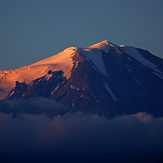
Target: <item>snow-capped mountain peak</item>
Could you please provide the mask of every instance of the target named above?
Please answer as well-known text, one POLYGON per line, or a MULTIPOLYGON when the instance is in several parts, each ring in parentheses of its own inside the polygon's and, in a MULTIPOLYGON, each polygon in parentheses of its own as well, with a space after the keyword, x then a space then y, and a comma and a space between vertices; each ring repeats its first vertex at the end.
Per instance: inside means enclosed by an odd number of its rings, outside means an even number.
POLYGON ((69 110, 69 112, 80 111, 87 112, 91 112, 110 117, 112 117, 118 114, 128 114, 146 111, 146 107, 150 113, 157 115, 159 113, 163 114, 161 110, 163 105, 162 95, 163 93, 163 60, 153 55, 147 51, 138 48, 121 45, 122 46, 117 46, 106 40, 84 48, 70 47, 59 53, 30 65, 14 70, 0 71, 0 101, 0 107, 6 108, 8 107, 5 101, 21 99, 24 103, 20 103, 18 109, 24 108, 27 110, 32 111, 33 106, 36 112, 38 110, 30 102, 44 98, 46 99, 59 102, 59 105, 45 105, 40 107, 40 113, 44 110, 52 116, 65 113, 69 110), (58 110, 55 109, 59 106, 58 110))
MULTIPOLYGON (((17 81, 21 83, 26 82, 24 83, 29 84, 33 81, 44 76, 49 80, 51 76, 51 74, 47 76, 48 72, 63 71, 63 77, 65 77, 67 81, 71 76, 72 70, 77 69, 79 64, 83 62, 87 62, 96 72, 102 76, 109 79, 111 75, 109 73, 113 73, 114 69, 113 70, 109 69, 112 68, 116 68, 116 72, 120 67, 127 69, 127 71, 131 72, 135 69, 131 68, 133 63, 132 60, 134 59, 142 65, 152 69, 153 74, 162 79, 163 79, 163 74, 157 64, 152 62, 152 60, 145 59, 141 53, 135 48, 122 45, 117 46, 110 42, 106 40, 95 44, 84 48, 70 47, 59 53, 50 57, 37 62, 32 64, 18 69, 12 70, 0 70, 0 100, 4 99, 9 93, 13 87, 15 87, 17 81), (123 63, 127 65, 118 65, 123 63), (113 67, 109 66, 114 65, 113 67)), ((133 77, 137 83, 141 83, 134 77, 133 77)), ((117 99, 113 95, 112 96, 113 99, 117 99)), ((80 70, 81 69, 85 68, 80 66, 80 70)))
POLYGON ((109 52, 110 46, 113 47, 115 47, 113 46, 115 45, 110 42, 106 40, 105 39, 104 41, 97 43, 93 45, 87 47, 87 49, 98 49, 102 50, 107 53, 109 52))
POLYGON ((73 61, 71 57, 71 56, 74 51, 70 49, 68 49, 59 53, 48 58, 42 60, 35 63, 18 69, 10 70, 1 70, 0 73, 0 84, 1 82, 0 89, 4 90, 2 91, 0 91, 0 100, 4 98, 15 85, 16 81, 23 82, 24 82, 27 84, 31 83, 34 80, 40 77, 47 75, 48 71, 50 70, 54 71, 58 71, 62 70, 64 72, 64 76, 67 78, 69 77, 71 68, 72 70, 73 65, 73 61))

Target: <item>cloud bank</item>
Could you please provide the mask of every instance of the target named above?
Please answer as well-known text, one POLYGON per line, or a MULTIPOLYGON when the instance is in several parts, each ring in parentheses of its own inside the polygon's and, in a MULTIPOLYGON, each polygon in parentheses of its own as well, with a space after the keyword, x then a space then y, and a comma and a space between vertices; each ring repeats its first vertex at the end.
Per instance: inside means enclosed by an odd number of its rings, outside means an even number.
POLYGON ((80 113, 68 113, 63 116, 59 115, 50 120, 47 116, 40 115, 36 115, 22 114, 19 118, 13 119, 10 115, 6 114, 0 113, 0 142, 1 146, 0 151, 2 153, 20 153, 24 152, 43 153, 47 152, 50 153, 52 152, 57 153, 70 153, 68 154, 77 153, 116 153, 129 155, 138 154, 136 155, 149 154, 158 154, 163 152, 163 138, 163 129, 162 131, 163 123, 163 118, 155 118, 148 114, 144 113, 140 113, 133 115, 125 115, 122 117, 116 117, 109 120, 105 118, 94 115, 87 114, 83 115, 80 113))

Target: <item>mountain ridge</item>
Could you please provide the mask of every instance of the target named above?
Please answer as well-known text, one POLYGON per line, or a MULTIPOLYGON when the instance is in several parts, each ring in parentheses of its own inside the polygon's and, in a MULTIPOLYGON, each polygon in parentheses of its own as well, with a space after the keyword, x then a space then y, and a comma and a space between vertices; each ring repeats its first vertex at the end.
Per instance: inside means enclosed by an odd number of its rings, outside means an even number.
POLYGON ((93 113, 110 117, 123 114, 131 114, 141 112, 145 112, 153 114, 157 116, 163 115, 162 107, 163 105, 163 80, 163 60, 153 55, 145 50, 129 46, 117 46, 106 40, 85 48, 70 47, 55 55, 19 69, 13 70, 9 70, 6 76, 0 70, 1 76, 1 85, 0 90, 3 109, 9 107, 4 101, 20 99, 24 101, 28 101, 28 103, 22 103, 15 107, 34 110, 38 113, 45 111, 52 115, 61 114, 68 112, 75 112, 77 111, 93 113), (58 110, 52 107, 46 106, 35 109, 35 106, 31 105, 34 99, 39 101, 40 97, 43 98, 55 101, 63 106, 58 110), (53 113, 49 113, 50 107, 53 111, 53 113), (6 91, 4 94, 3 90, 6 91))
MULTIPOLYGON (((0 100, 3 100, 5 97, 14 86, 16 81, 25 82, 25 83, 29 83, 33 80, 44 75, 46 75, 50 68, 56 71, 64 70, 64 76, 68 76, 69 72, 73 65, 73 60, 72 62, 71 56, 72 54, 79 51, 79 49, 83 49, 81 48, 74 47, 70 47, 57 54, 32 64, 16 69, 10 70, 0 70, 0 82, 1 84, 0 89, 2 89, 3 90, 4 86, 6 90, 2 91, 0 93, 0 100), (35 69, 39 66, 42 67, 42 70, 38 72, 37 70, 35 73, 34 69, 35 69), (10 79, 6 82, 2 82, 7 78, 8 75, 10 79), (33 73, 31 73, 31 69, 32 69, 33 73), (26 73, 24 76, 24 72, 26 71, 26 73)), ((96 45, 94 46, 90 46, 87 48, 91 49, 92 47, 98 49, 99 49, 101 45, 106 47, 107 45, 107 41, 103 41, 101 42, 93 45, 96 45)))

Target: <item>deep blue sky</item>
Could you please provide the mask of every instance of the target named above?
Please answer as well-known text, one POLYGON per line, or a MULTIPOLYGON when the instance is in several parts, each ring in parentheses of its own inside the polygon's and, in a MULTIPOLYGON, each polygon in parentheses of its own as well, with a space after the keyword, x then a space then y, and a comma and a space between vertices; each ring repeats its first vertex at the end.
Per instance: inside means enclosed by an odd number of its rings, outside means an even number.
POLYGON ((18 68, 30 64, 58 53, 59 52, 70 46, 85 47, 104 40, 107 40, 117 45, 123 44, 138 47, 149 50, 152 53, 163 58, 163 48, 162 44, 163 36, 163 0, 84 0, 0 0, 0 69, 9 69, 18 68))

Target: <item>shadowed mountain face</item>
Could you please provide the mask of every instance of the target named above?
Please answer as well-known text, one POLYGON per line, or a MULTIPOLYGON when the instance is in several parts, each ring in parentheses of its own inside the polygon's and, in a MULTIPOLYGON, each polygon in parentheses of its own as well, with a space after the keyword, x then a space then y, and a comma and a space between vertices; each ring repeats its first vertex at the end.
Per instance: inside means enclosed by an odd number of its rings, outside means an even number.
MULTIPOLYGON (((132 47, 121 46, 117 46, 107 41, 104 41, 83 49, 72 47, 67 49, 55 56, 54 64, 52 60, 54 58, 44 60, 29 66, 24 67, 24 73, 22 70, 23 68, 6 72, 1 72, 2 75, 1 82, 3 86, 8 82, 11 88, 6 96, 1 102, 1 111, 6 113, 11 112, 15 114, 22 113, 41 114, 45 112, 51 117, 61 114, 62 115, 68 112, 70 113, 74 112, 91 113, 105 116, 109 118, 125 114, 135 114, 139 112, 145 112, 157 117, 163 116, 163 60, 149 53, 148 51, 132 47), (69 60, 65 58, 66 54, 68 56, 69 60), (15 80, 15 84, 13 84, 13 80, 15 80), (27 83, 27 78, 30 79, 27 83), (63 63, 60 61, 64 60, 63 63)), ((1 86, 1 92, 6 89, 6 93, 8 89, 1 86)))

